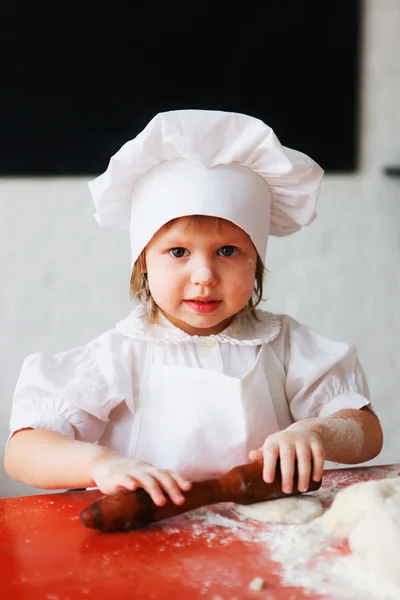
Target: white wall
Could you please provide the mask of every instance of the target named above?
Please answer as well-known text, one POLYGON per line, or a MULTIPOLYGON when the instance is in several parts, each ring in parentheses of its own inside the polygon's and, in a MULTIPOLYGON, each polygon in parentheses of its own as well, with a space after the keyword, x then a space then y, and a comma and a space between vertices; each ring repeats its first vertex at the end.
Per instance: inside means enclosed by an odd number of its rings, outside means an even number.
MULTIPOLYGON (((398 0, 368 0, 365 4, 361 129, 362 164, 358 174, 346 176, 327 176, 323 185, 318 218, 310 228, 290 238, 270 241, 268 267, 271 273, 266 288, 269 309, 288 313, 332 338, 356 343, 369 380, 374 404, 385 429, 385 447, 376 463, 400 462, 400 314, 397 310, 400 298, 400 179, 390 179, 381 174, 384 164, 400 164, 400 28, 400 4, 398 0)), ((129 250, 127 237, 118 230, 100 230, 93 219, 93 208, 85 179, 0 180, 0 456, 7 438, 11 398, 22 361, 27 354, 41 350, 56 352, 84 343, 111 326, 129 311, 129 250)), ((38 493, 35 489, 12 482, 0 467, 0 496, 38 493)))

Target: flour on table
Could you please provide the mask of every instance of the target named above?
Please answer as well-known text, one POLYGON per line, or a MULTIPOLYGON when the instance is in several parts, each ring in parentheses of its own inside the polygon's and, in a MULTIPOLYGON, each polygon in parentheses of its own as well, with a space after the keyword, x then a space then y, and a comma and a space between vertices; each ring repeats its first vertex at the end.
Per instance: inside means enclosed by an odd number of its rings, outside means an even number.
POLYGON ((260 591, 262 590, 264 585, 264 581, 262 578, 258 577, 256 577, 250 582, 248 588, 254 591, 260 591))
MULTIPOLYGON (((377 575, 356 555, 347 553, 345 541, 341 539, 335 540, 322 523, 327 513, 304 524, 263 523, 252 520, 238 519, 235 504, 229 506, 233 518, 229 518, 226 505, 219 507, 197 509, 186 514, 186 518, 193 523, 192 533, 194 537, 203 537, 209 545, 221 544, 221 549, 238 539, 248 543, 265 544, 273 560, 280 565, 278 572, 283 586, 298 588, 304 588, 306 595, 316 594, 334 600, 400 600, 399 588, 386 578, 377 575), (220 528, 224 531, 223 535, 216 533, 220 528)), ((259 578, 267 582, 270 575, 268 568, 265 573, 259 568, 259 578)), ((231 585, 239 585, 239 580, 231 581, 231 585)), ((210 583, 220 583, 219 579, 210 583)))
POLYGON ((356 560, 375 577, 388 582, 396 587, 400 599, 400 577, 398 553, 400 546, 400 477, 383 479, 379 481, 371 481, 354 484, 340 491, 335 498, 330 508, 321 520, 324 530, 334 536, 347 538, 349 546, 356 560))
POLYGON ((293 496, 247 505, 235 505, 233 510, 241 516, 259 521, 271 523, 285 523, 300 524, 308 522, 323 514, 323 508, 320 500, 311 496, 293 496))

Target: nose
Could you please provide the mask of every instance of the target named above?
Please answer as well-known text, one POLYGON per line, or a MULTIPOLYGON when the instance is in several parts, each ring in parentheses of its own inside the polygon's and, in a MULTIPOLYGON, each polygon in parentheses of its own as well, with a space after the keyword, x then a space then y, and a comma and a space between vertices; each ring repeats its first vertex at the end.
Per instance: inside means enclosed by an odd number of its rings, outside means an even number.
POLYGON ((209 266, 205 264, 201 264, 196 266, 193 270, 191 277, 191 283, 194 285, 201 285, 205 287, 208 287, 216 284, 217 277, 214 269, 209 266))

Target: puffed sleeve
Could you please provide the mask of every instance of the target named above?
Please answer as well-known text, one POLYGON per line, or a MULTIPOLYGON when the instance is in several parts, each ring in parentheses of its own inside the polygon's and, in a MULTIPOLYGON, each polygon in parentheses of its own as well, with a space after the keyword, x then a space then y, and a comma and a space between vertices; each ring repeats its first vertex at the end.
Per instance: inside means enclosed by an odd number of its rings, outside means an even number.
POLYGON ((369 404, 369 390, 364 372, 359 362, 356 346, 330 340, 320 335, 311 328, 301 325, 291 318, 285 315, 282 326, 282 332, 284 363, 286 374, 286 394, 292 416, 295 421, 312 417, 325 417, 344 409, 359 409, 369 404))
POLYGON ((41 428, 53 430, 69 437, 94 443, 101 437, 107 424, 110 411, 122 401, 111 369, 104 368, 103 364, 110 364, 107 355, 107 344, 97 341, 84 346, 50 356, 40 353, 32 354, 24 360, 14 393, 10 424, 11 434, 23 428, 41 428))

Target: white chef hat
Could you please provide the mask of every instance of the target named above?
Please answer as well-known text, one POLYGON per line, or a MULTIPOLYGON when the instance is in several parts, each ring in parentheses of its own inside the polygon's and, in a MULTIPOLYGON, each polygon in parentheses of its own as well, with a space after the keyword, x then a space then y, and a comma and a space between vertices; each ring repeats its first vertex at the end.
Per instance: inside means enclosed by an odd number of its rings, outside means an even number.
POLYGON ((96 209, 95 218, 100 226, 117 225, 130 231, 131 257, 133 264, 153 236, 162 226, 174 218, 196 214, 219 217, 231 221, 248 233, 260 256, 264 260, 269 235, 282 236, 292 234, 313 221, 316 215, 315 209, 323 174, 322 168, 307 155, 281 145, 272 129, 259 119, 242 114, 222 111, 188 109, 158 113, 135 138, 125 143, 110 160, 107 170, 88 184, 96 209))

